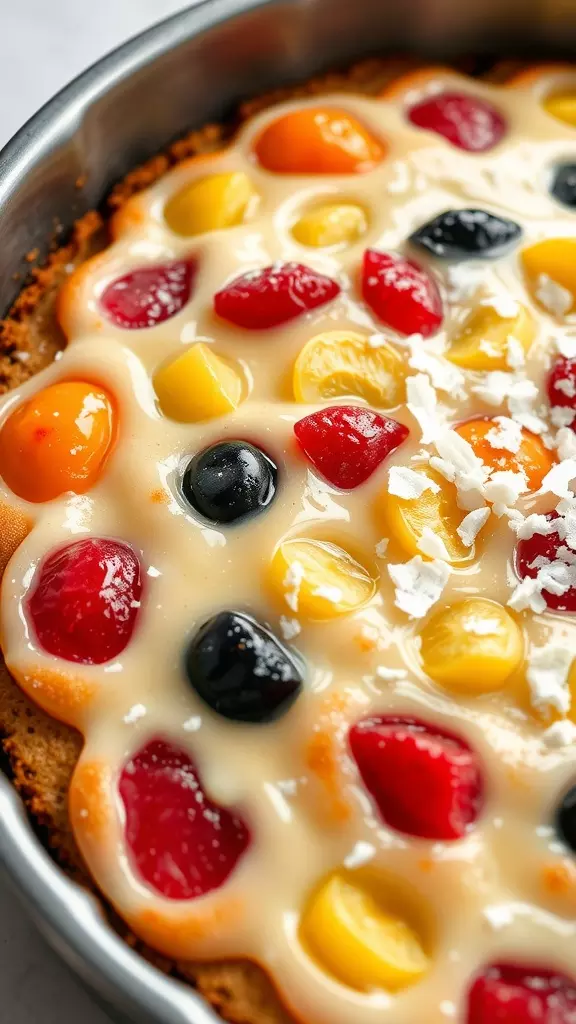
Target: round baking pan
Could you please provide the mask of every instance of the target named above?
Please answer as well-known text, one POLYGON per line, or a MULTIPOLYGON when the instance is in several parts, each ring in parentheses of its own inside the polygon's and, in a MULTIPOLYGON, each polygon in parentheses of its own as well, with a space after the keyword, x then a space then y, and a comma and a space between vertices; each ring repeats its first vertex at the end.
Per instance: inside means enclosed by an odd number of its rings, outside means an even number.
MULTIPOLYGON (((298 81, 329 67, 345 64, 365 55, 400 49, 426 50, 431 55, 444 56, 471 49, 507 53, 521 45, 541 55, 561 46, 564 54, 576 37, 576 12, 571 4, 557 0, 401 0, 228 0, 206 0, 142 34, 93 66, 44 107, 0 154, 0 314, 8 308, 18 289, 15 274, 26 272, 25 254, 36 248, 41 254, 82 212, 99 205, 110 186, 134 166, 189 129, 225 117, 239 100, 278 85, 298 81)), ((30 826, 21 803, 9 781, 0 775, 0 862, 49 940, 116 1018, 146 1024, 212 1024, 219 1019, 190 988, 164 976, 127 947, 105 921, 97 900, 66 878, 49 857, 30 826)))

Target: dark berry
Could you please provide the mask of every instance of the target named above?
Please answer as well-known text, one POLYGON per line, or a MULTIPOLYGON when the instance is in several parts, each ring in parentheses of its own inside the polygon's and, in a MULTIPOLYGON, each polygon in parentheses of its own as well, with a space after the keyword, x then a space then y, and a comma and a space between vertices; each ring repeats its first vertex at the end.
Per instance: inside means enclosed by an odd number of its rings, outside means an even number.
POLYGON ((245 441, 227 441, 216 443, 193 457, 187 465, 182 481, 182 489, 184 497, 194 509, 211 522, 219 524, 229 524, 261 512, 267 508, 275 497, 277 478, 277 468, 270 458, 257 448, 245 441))
POLYGON ((408 119, 417 126, 441 135, 457 148, 471 152, 484 152, 494 147, 502 138, 506 130, 506 122, 498 110, 485 100, 465 93, 445 92, 422 101, 411 108, 408 112, 408 119))
POLYGON ((384 460, 404 442, 409 434, 409 428, 394 419, 380 415, 362 406, 330 406, 309 415, 295 423, 294 431, 301 447, 310 461, 328 482, 344 490, 352 490, 366 481, 384 460))
POLYGON ((201 698, 217 713, 234 721, 257 722, 271 721, 286 712, 299 695, 303 682, 303 674, 297 656, 291 652, 269 631, 252 618, 242 613, 226 611, 218 614, 203 625, 190 643, 185 656, 185 666, 188 679, 201 698))
POLYGON ((239 816, 213 802, 205 792, 195 766, 187 752, 161 739, 153 739, 124 766, 119 782, 119 793, 124 806, 126 841, 140 876, 164 898, 178 900, 188 900, 200 897, 224 884, 249 846, 250 832, 239 816))
POLYGON ((521 228, 514 222, 483 210, 469 209, 445 211, 424 225, 411 235, 410 242, 424 248, 436 257, 449 260, 460 260, 474 258, 495 258, 506 252, 521 237, 521 228))
POLYGON ((576 164, 570 163, 558 166, 554 173, 550 189, 551 194, 562 204, 571 208, 576 208, 576 164))
POLYGON ((339 294, 341 289, 336 281, 302 264, 288 262, 273 264, 265 268, 248 272, 233 280, 214 296, 214 309, 218 316, 242 328, 257 330, 278 326, 329 302, 339 294))
POLYGON ((565 794, 560 805, 557 810, 556 815, 556 824, 557 830, 561 838, 572 851, 576 854, 576 784, 565 794))

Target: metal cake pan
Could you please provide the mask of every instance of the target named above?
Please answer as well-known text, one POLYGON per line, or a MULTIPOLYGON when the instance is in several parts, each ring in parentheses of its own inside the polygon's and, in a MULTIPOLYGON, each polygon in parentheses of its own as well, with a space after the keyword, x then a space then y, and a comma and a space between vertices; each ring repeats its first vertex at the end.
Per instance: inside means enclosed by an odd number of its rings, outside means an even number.
MULTIPOLYGON (((65 230, 77 216, 99 204, 112 184, 138 163, 187 130, 226 115, 238 100, 276 85, 289 83, 368 54, 403 48, 425 51, 434 56, 483 50, 508 54, 522 46, 539 56, 572 51, 576 36, 576 0, 438 0, 256 0, 206 0, 135 38, 85 72, 51 101, 14 138, 0 155, 0 313, 8 308, 18 289, 14 274, 26 270, 25 254, 35 248, 44 253, 58 223, 65 230), (74 183, 86 175, 86 185, 80 192, 74 183)), ((50 942, 118 1019, 146 1024, 214 1024, 219 1019, 191 989, 162 975, 127 947, 104 921, 97 901, 71 882, 54 864, 31 829, 21 803, 9 781, 0 775, 0 863, 50 942)))

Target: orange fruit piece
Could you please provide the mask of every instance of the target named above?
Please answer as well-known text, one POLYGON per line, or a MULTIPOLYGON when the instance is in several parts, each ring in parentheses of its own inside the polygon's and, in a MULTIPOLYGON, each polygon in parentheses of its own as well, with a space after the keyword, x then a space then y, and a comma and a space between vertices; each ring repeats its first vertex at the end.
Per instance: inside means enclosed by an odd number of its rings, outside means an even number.
POLYGON ((285 114, 265 127, 255 142, 255 153, 262 168, 279 173, 304 174, 345 174, 362 173, 372 170, 385 156, 387 147, 351 114, 339 108, 325 107, 306 107, 285 114))
POLYGON ((508 471, 517 472, 524 471, 530 491, 538 490, 544 477, 556 462, 553 452, 548 449, 540 438, 525 428, 521 428, 521 440, 518 450, 514 452, 505 447, 497 447, 496 443, 499 432, 498 417, 479 417, 467 421, 454 428, 472 447, 476 455, 489 467, 495 471, 508 471), (492 437, 494 444, 490 440, 488 434, 492 437))
POLYGON ((109 453, 114 437, 114 409, 112 400, 106 391, 90 383, 78 381, 63 381, 47 387, 32 396, 17 407, 8 417, 0 429, 0 474, 8 487, 22 499, 32 502, 50 501, 66 491, 84 493, 94 485, 109 453))

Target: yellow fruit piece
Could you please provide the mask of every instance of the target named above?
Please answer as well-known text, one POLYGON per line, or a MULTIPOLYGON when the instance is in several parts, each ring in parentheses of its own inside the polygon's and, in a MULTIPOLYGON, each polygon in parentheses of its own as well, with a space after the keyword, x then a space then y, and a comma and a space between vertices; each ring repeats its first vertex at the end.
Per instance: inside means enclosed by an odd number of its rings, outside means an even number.
POLYGON ((562 303, 563 296, 560 292, 558 313, 563 316, 574 311, 576 304, 576 238, 561 237, 541 241, 523 250, 520 255, 521 260, 534 299, 548 312, 555 312, 553 298, 551 303, 547 296, 550 286, 550 282, 564 289, 568 293, 565 304, 562 303))
POLYGON ((320 248, 349 245, 356 241, 366 232, 368 225, 367 215, 365 209, 359 205, 350 203, 327 203, 311 209, 303 214, 293 227, 292 232, 297 241, 306 246, 320 248))
POLYGON ((372 406, 390 408, 403 401, 405 369, 403 359, 387 342, 373 348, 368 341, 368 337, 354 332, 340 330, 319 334, 306 343, 296 360, 293 376, 294 395, 297 401, 312 404, 322 400, 337 397, 358 397, 364 399, 372 406))
POLYGON ((520 343, 524 352, 528 351, 535 337, 535 325, 532 317, 525 307, 519 305, 517 314, 511 317, 503 317, 491 306, 479 306, 470 315, 465 322, 460 333, 452 341, 445 355, 453 363, 463 368, 477 371, 508 370, 508 339, 512 337, 520 343))
POLYGON ((548 96, 543 103, 544 109, 550 114, 560 120, 572 126, 576 127, 576 93, 558 93, 548 96))
POLYGON ((181 422, 194 422, 224 415, 236 409, 242 399, 242 378, 234 368, 213 352, 210 346, 198 342, 172 361, 159 369, 154 376, 154 386, 163 414, 168 417, 181 422))
POLYGON ((394 992, 413 984, 429 969, 430 962, 419 937, 409 924, 394 913, 388 912, 366 888, 335 873, 313 897, 304 914, 301 930, 303 941, 324 967, 340 981, 357 990, 383 989, 394 992))
POLYGON ((167 202, 164 211, 164 216, 168 225, 176 234, 187 237, 218 229, 228 228, 242 223, 256 200, 257 194, 248 176, 243 172, 231 172, 211 175, 186 185, 167 202))
POLYGON ((380 495, 377 502, 377 513, 384 519, 384 526, 408 554, 425 556, 418 543, 425 534, 426 527, 444 543, 451 565, 469 561, 474 556, 474 548, 465 546, 456 532, 466 513, 458 508, 456 491, 453 485, 426 466, 416 466, 417 470, 429 478, 436 489, 426 489, 418 499, 406 499, 389 493, 387 487, 380 495))
POLYGON ((432 617, 421 633, 421 656, 424 669, 434 680, 453 692, 479 695, 500 689, 519 666, 524 656, 524 643, 521 630, 508 611, 496 601, 474 597, 449 605, 432 617))
POLYGON ((270 564, 269 581, 275 593, 281 600, 284 606, 301 618, 316 620, 325 620, 350 613, 365 605, 374 596, 377 581, 369 571, 342 548, 329 542, 306 538, 296 538, 283 541, 276 550, 270 564))

